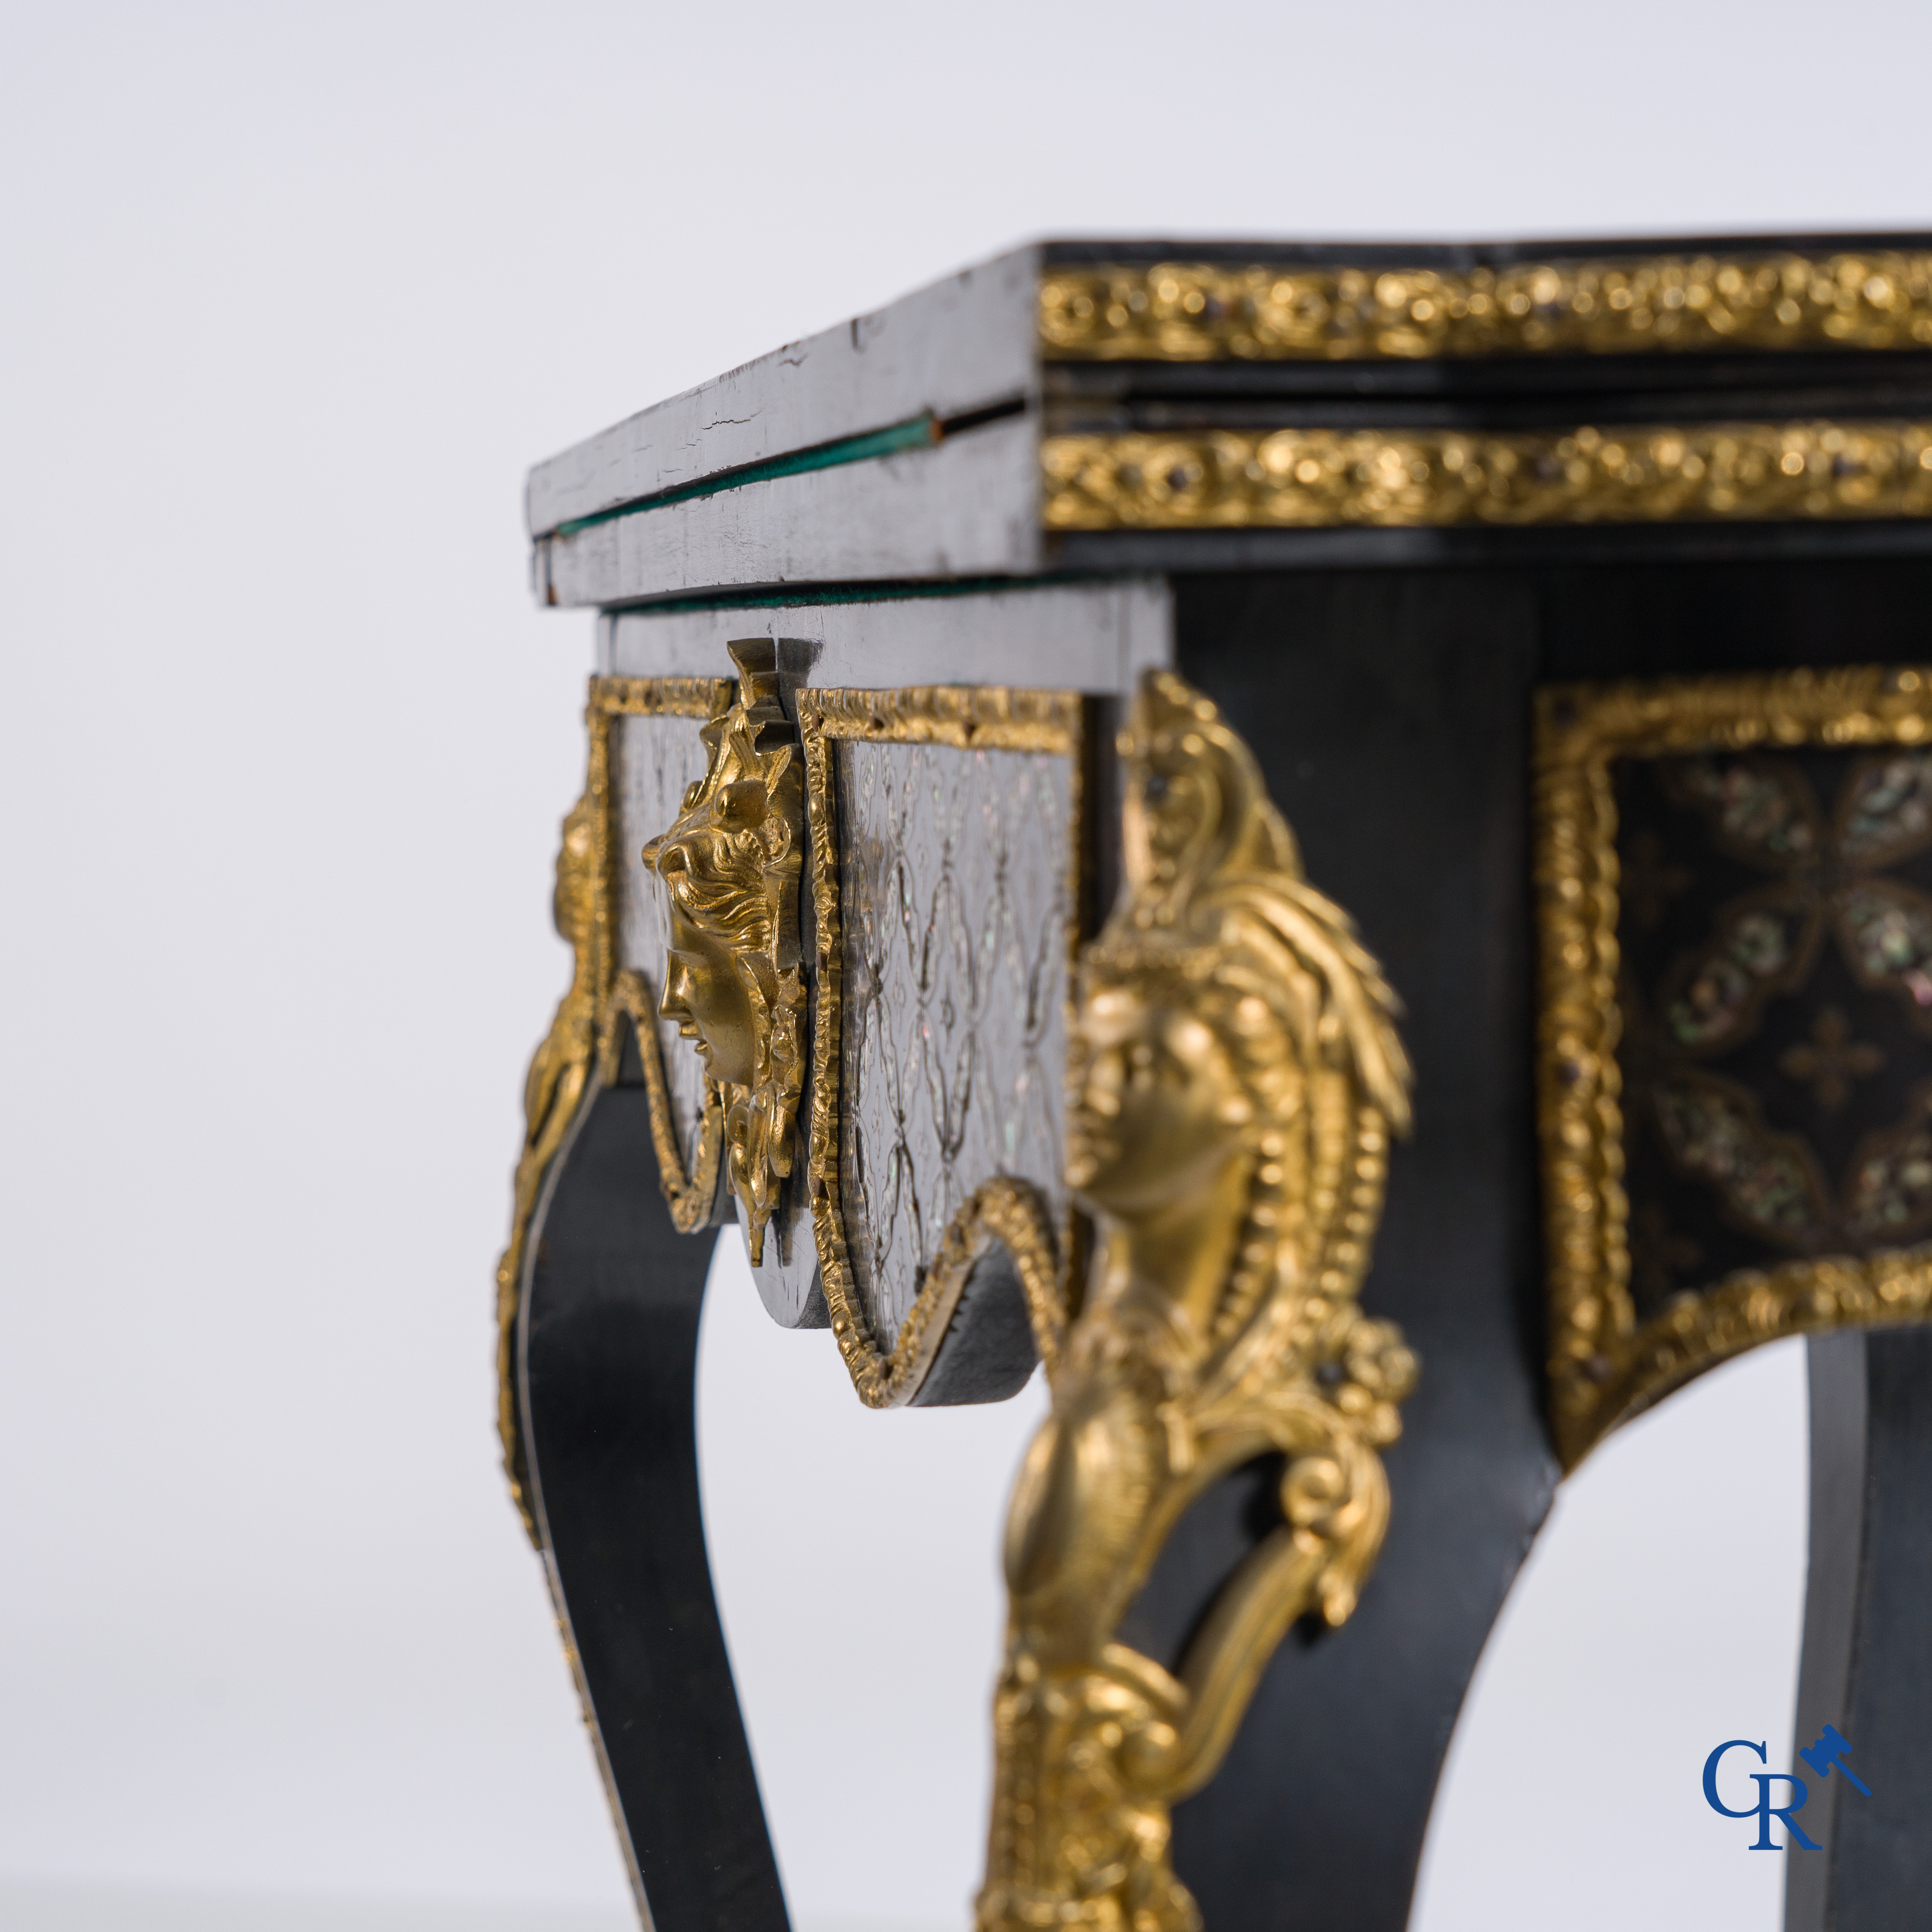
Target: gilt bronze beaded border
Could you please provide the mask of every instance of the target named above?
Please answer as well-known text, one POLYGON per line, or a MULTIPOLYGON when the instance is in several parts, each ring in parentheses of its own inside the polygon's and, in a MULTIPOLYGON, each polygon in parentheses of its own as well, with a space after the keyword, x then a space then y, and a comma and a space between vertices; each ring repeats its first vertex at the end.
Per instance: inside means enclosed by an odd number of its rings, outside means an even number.
POLYGON ((1573 1469, 1606 1432, 1707 1368, 1753 1346, 1790 1335, 1932 1318, 1932 1244, 1858 1258, 1826 1257, 1733 1274, 1702 1292, 1681 1294, 1640 1325, 1630 1296, 1618 1003, 1620 877, 1612 760, 1726 750, 1932 744, 1932 669, 1867 667, 1674 681, 1552 687, 1538 694, 1534 754, 1534 881, 1540 984, 1535 1047, 1550 1316, 1550 1423, 1564 1466, 1573 1469))
POLYGON ((1048 362, 1358 361, 1676 352, 1917 350, 1932 347, 1932 252, 1869 248, 1814 256, 1792 250, 1556 260, 1471 268, 1190 262, 1051 267, 1041 275, 1036 328, 1042 356, 1048 362))
POLYGON ((1932 422, 1848 422, 1607 426, 1500 434, 1403 428, 1053 435, 1041 443, 1042 519, 1049 532, 1473 526, 1922 518, 1932 516, 1932 422))

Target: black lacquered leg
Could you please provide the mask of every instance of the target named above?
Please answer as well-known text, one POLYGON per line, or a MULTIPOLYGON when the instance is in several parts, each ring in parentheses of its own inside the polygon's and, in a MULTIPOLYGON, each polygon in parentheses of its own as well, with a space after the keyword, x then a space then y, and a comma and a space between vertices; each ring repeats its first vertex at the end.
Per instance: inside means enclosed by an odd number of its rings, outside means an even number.
MULTIPOLYGON (((1526 782, 1528 694, 1535 665, 1534 610, 1521 585, 1476 574, 1212 579, 1183 592, 1178 666, 1245 735, 1300 842, 1310 880, 1350 910, 1408 1008, 1402 1031, 1417 1067, 1415 1134, 1394 1154, 1384 1218, 1362 1300, 1367 1312, 1397 1320, 1420 1356, 1422 1376, 1388 1461, 1394 1516, 1378 1567, 1352 1620, 1315 1638, 1292 1634, 1274 1657, 1228 1759, 1212 1784, 1174 1812, 1174 1864, 1216 1932, 1402 1932, 1443 1754, 1471 1675, 1508 1588, 1548 1508, 1557 1476, 1542 1420, 1540 1289, 1532 1119, 1526 782)), ((1128 1636, 1165 1660, 1270 1512, 1249 1508, 1253 1476, 1204 1498, 1169 1546, 1128 1636)))
POLYGON ((1786 1932, 1883 1932, 1926 1924, 1932 1906, 1932 1331, 1903 1330, 1821 1336, 1809 1342, 1811 1418, 1810 1554, 1794 1754, 1813 1746, 1830 1724, 1851 1747, 1824 1774, 1795 1755, 1792 1768, 1809 1786, 1800 1822, 1823 1850, 1787 1852, 1786 1932), (1865 1796, 1846 1780, 1842 1766, 1870 1787, 1865 1796))
POLYGON ((715 1237, 676 1232, 658 1186, 645 1088, 622 1084, 592 1094, 531 1230, 533 1257, 524 1307, 520 1384, 536 1508, 644 1902, 654 1932, 786 1932, 786 1914, 712 1594, 701 1521, 694 1432, 694 1371, 700 1306, 715 1237))

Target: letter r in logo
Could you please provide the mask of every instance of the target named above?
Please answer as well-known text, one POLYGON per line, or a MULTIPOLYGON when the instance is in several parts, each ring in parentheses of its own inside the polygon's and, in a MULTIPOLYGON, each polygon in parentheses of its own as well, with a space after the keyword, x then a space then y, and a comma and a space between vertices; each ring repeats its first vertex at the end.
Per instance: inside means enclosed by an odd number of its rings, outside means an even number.
POLYGON ((1770 1820, 1775 1816, 1784 1824, 1790 1841, 1802 1850, 1821 1850, 1793 1821, 1791 1814, 1805 1804, 1809 1793, 1803 1780, 1790 1774, 1762 1772, 1750 1774, 1760 1789, 1757 1804, 1740 1811, 1723 1804, 1717 1788, 1717 1769, 1724 1754, 1735 1747, 1752 1750, 1762 1762, 1768 1757, 1765 1743, 1732 1739, 1718 1747, 1706 1760, 1702 1779, 1705 1796, 1713 1810, 1730 1818, 1756 1817, 1760 1825, 1759 1835, 1750 1850, 1782 1850, 1770 1838, 1770 1820), (1792 1802, 1782 1809, 1772 1806, 1769 1786, 1778 1780, 1792 1784, 1795 1792, 1792 1802))

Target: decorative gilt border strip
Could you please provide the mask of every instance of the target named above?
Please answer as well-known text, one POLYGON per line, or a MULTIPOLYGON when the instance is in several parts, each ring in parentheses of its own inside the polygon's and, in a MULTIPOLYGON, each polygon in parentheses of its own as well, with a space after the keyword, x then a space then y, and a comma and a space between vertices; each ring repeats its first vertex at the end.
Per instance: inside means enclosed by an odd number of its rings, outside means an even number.
POLYGON ((1565 1469, 1573 1469, 1609 1430, 1718 1361, 1763 1341, 1842 1327, 1893 1323, 1932 1317, 1932 1245, 1858 1258, 1836 1257, 1736 1274, 1705 1292, 1681 1295, 1640 1329, 1630 1297, 1618 1044, 1618 866, 1611 761, 1716 749, 1924 743, 1932 740, 1932 668, 1858 668, 1654 682, 1552 687, 1538 694, 1534 759, 1534 871, 1540 984, 1537 1040, 1538 1112, 1548 1273, 1551 1430, 1565 1469))
POLYGON ((1591 427, 1497 434, 1413 428, 1056 436, 1042 442, 1042 522, 1048 530, 1285 529, 1918 518, 1932 516, 1932 422, 1815 422, 1591 427))
POLYGON ((1049 753, 1071 760, 1072 806, 1067 942, 1067 1001, 1078 949, 1086 803, 1083 794, 1084 708, 1077 692, 938 686, 889 690, 805 689, 797 697, 811 839, 809 864, 816 933, 816 969, 807 1173, 820 1274, 836 1340, 859 1396, 869 1407, 886 1408, 910 1403, 932 1366, 972 1268, 995 1240, 1011 1254, 1026 1298, 1036 1347, 1050 1371, 1066 1328, 1078 1244, 1071 1214, 1056 1234, 1038 1192, 1023 1181, 999 1176, 980 1186, 944 1232, 938 1254, 896 1338, 886 1346, 875 1334, 852 1274, 841 1196, 843 936, 836 794, 832 746, 837 741, 944 744, 958 748, 1049 753))
POLYGON ((817 728, 826 739, 940 744, 968 749, 997 749, 1045 753, 1073 758, 1077 763, 1082 746, 1082 717, 1079 694, 1062 691, 1016 689, 995 686, 927 686, 888 690, 852 689, 809 690, 801 694, 801 706, 809 703, 817 728))
POLYGON ((576 1117, 593 1067, 605 1083, 615 1077, 620 1044, 620 1013, 632 1018, 644 1070, 661 1184, 675 1226, 688 1232, 708 1224, 722 1145, 722 1109, 710 1083, 695 1171, 687 1175, 676 1136, 656 1024, 656 1003, 640 973, 615 970, 616 919, 616 809, 610 777, 610 721, 622 716, 665 716, 706 720, 729 706, 734 685, 729 679, 592 677, 588 688, 586 778, 584 794, 566 824, 565 850, 559 859, 557 902, 560 928, 574 939, 573 978, 533 1058, 526 1088, 526 1134, 514 1173, 511 1236, 496 1268, 500 1432, 512 1493, 533 1542, 538 1540, 528 1496, 527 1469, 515 1393, 514 1345, 529 1226, 547 1173, 576 1117), (586 864, 572 862, 572 820, 587 824, 591 840, 586 864))
POLYGON ((1043 274, 1038 291, 1037 338, 1046 361, 1338 361, 1744 351, 1917 350, 1932 346, 1932 252, 1864 250, 1813 257, 1793 253, 1569 260, 1472 269, 1186 263, 1054 268, 1043 274))
POLYGON ((658 994, 641 970, 628 969, 617 974, 604 1005, 598 1037, 597 1065, 601 1085, 615 1082, 622 1050, 620 1017, 631 1019, 645 1076, 652 1141, 660 1185, 675 1228, 681 1233, 694 1232, 711 1224, 722 1156, 724 1118, 722 1097, 716 1082, 707 1078, 698 1153, 694 1166, 687 1172, 678 1138, 657 1028, 658 994))

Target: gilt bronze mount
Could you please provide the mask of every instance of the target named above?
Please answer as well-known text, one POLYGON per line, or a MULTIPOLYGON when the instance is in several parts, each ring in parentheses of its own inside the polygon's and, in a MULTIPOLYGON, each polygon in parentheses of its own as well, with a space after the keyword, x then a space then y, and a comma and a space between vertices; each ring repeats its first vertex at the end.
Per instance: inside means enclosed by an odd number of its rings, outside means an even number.
POLYGON ((1486 435, 1426 428, 1055 436, 1042 444, 1042 518, 1048 529, 1070 531, 1485 526, 1831 520, 1932 517, 1932 424, 1916 421, 1599 424, 1486 435))
POLYGON ((641 856, 663 883, 670 908, 670 939, 661 1009, 694 1042, 722 1093, 728 1181, 744 1214, 752 1261, 761 1260, 766 1229, 794 1164, 795 1119, 803 1082, 806 991, 799 958, 798 893, 802 860, 803 816, 796 734, 783 712, 772 646, 754 640, 730 646, 740 676, 731 706, 705 723, 701 736, 711 754, 705 776, 692 788, 672 827, 646 847, 641 856))
POLYGON ((1040 280, 1036 322, 1043 355, 1050 361, 1358 361, 1852 349, 1900 350, 1932 345, 1932 254, 1879 248, 1814 254, 1792 250, 1640 256, 1550 256, 1462 269, 1416 264, 1206 263, 1056 265, 1040 280))
POLYGON ((1195 1932, 1200 1916, 1169 1860, 1170 1808, 1214 1775, 1274 1646, 1304 1612, 1337 1625, 1348 1617, 1386 1532, 1389 1494, 1377 1450, 1395 1438, 1416 1364, 1394 1326, 1364 1316, 1358 1299, 1381 1210, 1390 1136, 1408 1127, 1409 1066, 1394 1028, 1395 997, 1341 910, 1306 883, 1292 834, 1269 800, 1252 754, 1209 701, 1169 673, 1148 674, 1126 738, 1125 881, 1119 905, 1082 959, 1070 1070, 1068 1177, 1099 1224, 1102 1244, 1084 1302, 1048 1372, 1053 1410, 1028 1454, 1010 1513, 1006 1562, 1011 1606, 1006 1664, 995 1702, 996 1768, 987 1876, 977 1910, 982 1932, 1079 1923, 1125 1932, 1195 1932), (1188 1503, 1234 1469, 1279 1454, 1280 1522, 1224 1586, 1174 1674, 1117 1639, 1120 1620, 1188 1503))

